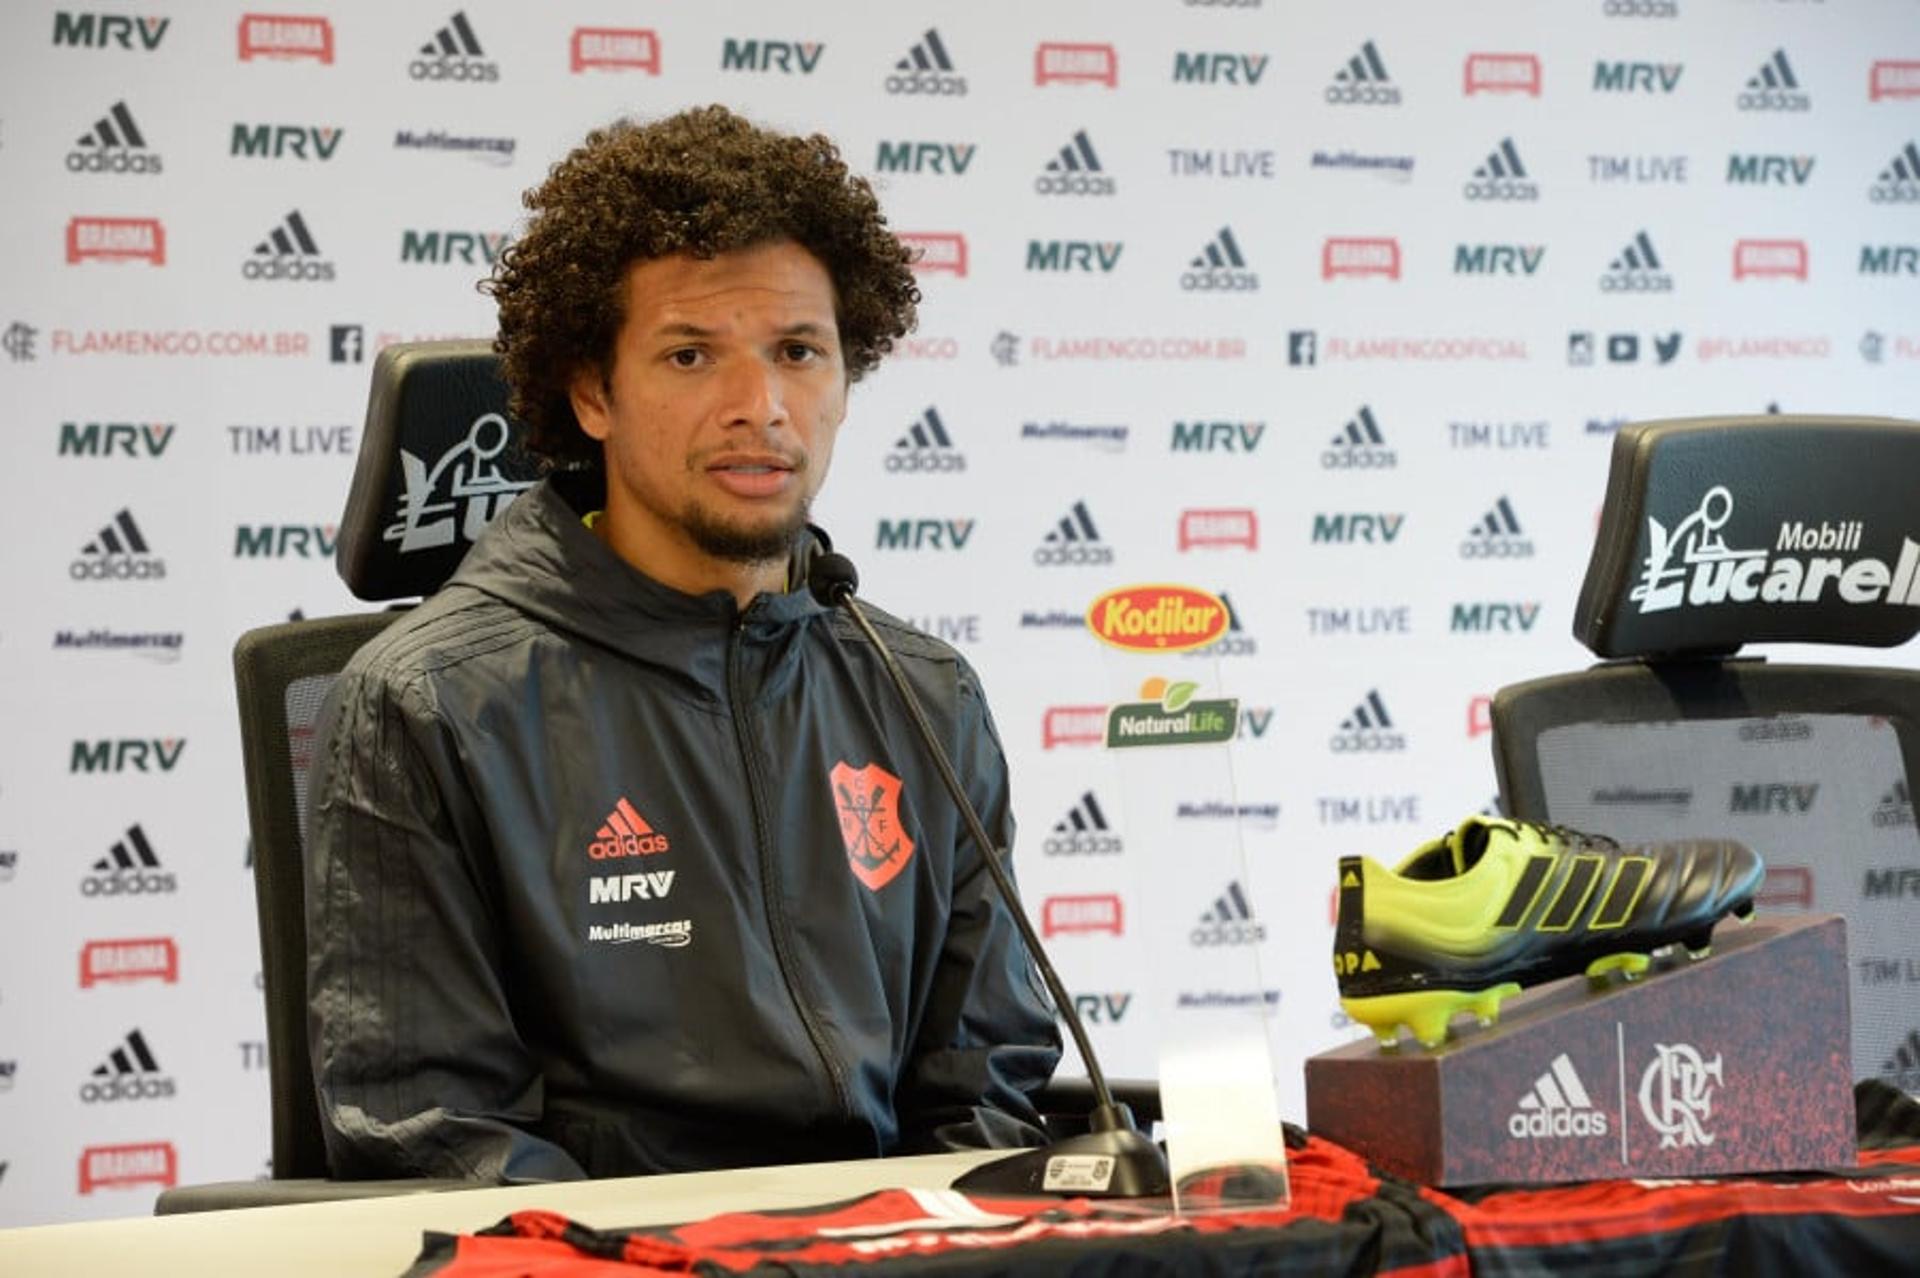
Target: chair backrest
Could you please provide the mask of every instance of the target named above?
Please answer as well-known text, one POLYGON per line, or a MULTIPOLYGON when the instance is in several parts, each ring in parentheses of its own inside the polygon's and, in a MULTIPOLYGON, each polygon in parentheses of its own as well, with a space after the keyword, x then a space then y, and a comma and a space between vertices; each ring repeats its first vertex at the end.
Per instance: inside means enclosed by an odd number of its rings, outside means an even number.
POLYGON ((234 658, 252 845, 266 1012, 272 1120, 272 1168, 275 1179, 327 1176, 328 1169, 308 1051, 303 855, 308 775, 319 709, 335 677, 355 651, 393 621, 399 613, 381 612, 272 625, 248 632, 237 642, 234 658))
POLYGON ((1729 655, 1755 639, 1886 646, 1911 638, 1920 623, 1920 425, 1876 419, 1765 418, 1695 420, 1630 427, 1617 442, 1596 545, 1576 610, 1575 634, 1610 664, 1503 688, 1492 700, 1493 745, 1503 804, 1516 817, 1553 821, 1635 842, 1713 834, 1741 838, 1762 854, 1769 868, 1760 908, 1839 913, 1849 921, 1854 1073, 1920 1090, 1920 937, 1911 910, 1920 899, 1920 846, 1911 798, 1920 774, 1920 672, 1890 667, 1783 665, 1729 655))

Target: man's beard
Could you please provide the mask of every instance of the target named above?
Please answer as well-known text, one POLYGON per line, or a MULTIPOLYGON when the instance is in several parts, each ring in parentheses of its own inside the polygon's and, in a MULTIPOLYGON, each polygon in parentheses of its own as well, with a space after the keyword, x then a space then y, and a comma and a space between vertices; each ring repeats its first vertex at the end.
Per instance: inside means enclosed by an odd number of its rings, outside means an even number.
POLYGON ((803 498, 787 518, 776 523, 753 527, 745 527, 723 521, 695 503, 684 511, 679 521, 683 530, 699 550, 716 559, 745 564, 758 564, 787 559, 798 536, 807 525, 810 515, 810 499, 803 498))

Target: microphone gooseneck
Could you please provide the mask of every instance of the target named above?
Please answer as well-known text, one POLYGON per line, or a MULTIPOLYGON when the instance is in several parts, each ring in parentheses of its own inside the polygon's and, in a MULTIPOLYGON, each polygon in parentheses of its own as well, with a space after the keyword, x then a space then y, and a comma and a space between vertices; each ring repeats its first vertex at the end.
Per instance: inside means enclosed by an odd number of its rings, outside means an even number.
POLYGON ((1114 1184, 1103 1189, 1108 1196, 1141 1196, 1164 1193, 1168 1184, 1166 1166, 1156 1147, 1136 1130, 1130 1110, 1115 1102, 1081 1018, 1025 912, 999 855, 897 660, 854 598, 858 585, 858 572, 848 557, 831 551, 817 555, 808 568, 808 589, 819 603, 845 611, 875 650, 982 857, 991 878, 1086 1067, 1095 1102, 1088 1119, 1089 1134, 984 1165, 956 1180, 956 1187, 998 1192, 1032 1192, 1041 1190, 1053 1157, 1113 1158, 1114 1184))

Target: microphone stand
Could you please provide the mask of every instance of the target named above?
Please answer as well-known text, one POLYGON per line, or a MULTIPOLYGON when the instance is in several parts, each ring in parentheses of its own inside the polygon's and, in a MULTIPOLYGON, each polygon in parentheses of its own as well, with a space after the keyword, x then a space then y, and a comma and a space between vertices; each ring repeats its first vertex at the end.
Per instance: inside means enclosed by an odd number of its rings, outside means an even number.
POLYGON ((859 579, 852 563, 845 556, 830 552, 817 556, 809 568, 809 589, 822 604, 843 609, 873 646, 983 858, 986 867, 1086 1067, 1096 1102, 1088 1115, 1089 1132, 1036 1149, 1023 1150, 972 1169, 952 1182, 956 1189, 992 1194, 1029 1195, 1054 1193, 1078 1197, 1142 1197, 1166 1195, 1171 1187, 1168 1167, 1157 1145, 1137 1130, 1130 1108, 1115 1101, 1077 1011, 1024 911, 998 854, 896 659, 854 599, 859 579))

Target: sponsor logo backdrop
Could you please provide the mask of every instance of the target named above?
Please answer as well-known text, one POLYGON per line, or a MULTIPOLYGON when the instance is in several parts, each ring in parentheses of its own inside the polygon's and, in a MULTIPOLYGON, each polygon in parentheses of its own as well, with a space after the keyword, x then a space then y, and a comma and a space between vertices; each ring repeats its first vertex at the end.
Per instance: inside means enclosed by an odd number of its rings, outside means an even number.
POLYGON ((776 125, 831 132, 923 253, 923 327, 856 396, 820 518, 862 564, 871 598, 960 645, 984 672, 1015 775, 1023 886, 1116 1074, 1150 1073, 1170 1024, 1268 1009, 1287 1112, 1300 1115, 1299 1061, 1347 1037, 1327 972, 1331 867, 1343 852, 1392 858, 1492 799, 1483 696, 1504 682, 1585 663, 1567 634, 1615 429, 1632 418, 1768 410, 1920 414, 1920 34, 1898 0, 1567 0, 1553 6, 1171 1, 862 9, 585 4, 564 15, 493 0, 396 7, 334 0, 278 16, 237 4, 9 5, 0 16, 0 178, 10 195, 0 219, 0 505, 7 511, 0 696, 0 1225, 145 1211, 163 1184, 265 1174, 268 1092, 229 645, 252 625, 355 609, 329 562, 375 351, 391 341, 492 332, 476 281, 516 229, 520 193, 593 124, 720 99, 776 125), (1226 597, 1231 626, 1209 649, 1156 660, 1101 651, 1079 616, 1107 588, 1182 581, 1226 597), (1105 752, 1105 711, 1157 677, 1239 702, 1230 743, 1105 752))

